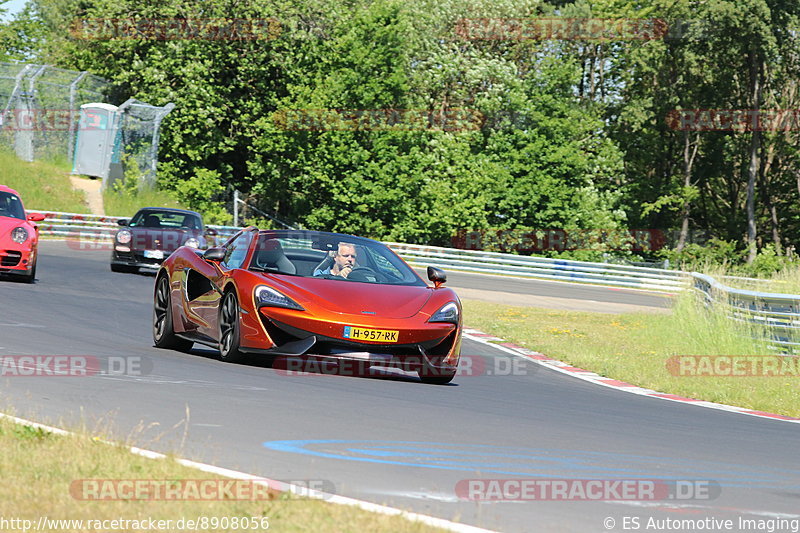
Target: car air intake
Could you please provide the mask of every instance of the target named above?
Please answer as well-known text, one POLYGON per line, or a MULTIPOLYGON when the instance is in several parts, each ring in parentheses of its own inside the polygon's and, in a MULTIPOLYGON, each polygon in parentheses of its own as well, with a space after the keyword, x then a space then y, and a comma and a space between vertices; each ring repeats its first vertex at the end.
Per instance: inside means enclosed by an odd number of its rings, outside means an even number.
POLYGON ((13 267, 18 265, 21 259, 22 254, 18 251, 0 250, 0 266, 7 267, 13 267))

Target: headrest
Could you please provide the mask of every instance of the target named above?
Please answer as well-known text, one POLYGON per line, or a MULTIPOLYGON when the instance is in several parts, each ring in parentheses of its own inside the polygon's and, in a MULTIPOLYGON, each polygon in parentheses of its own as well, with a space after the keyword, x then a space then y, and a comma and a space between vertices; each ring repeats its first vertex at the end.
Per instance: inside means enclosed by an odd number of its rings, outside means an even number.
POLYGON ((276 264, 281 258, 285 257, 282 247, 279 241, 275 239, 268 239, 259 244, 259 250, 258 257, 260 263, 272 264, 276 264))

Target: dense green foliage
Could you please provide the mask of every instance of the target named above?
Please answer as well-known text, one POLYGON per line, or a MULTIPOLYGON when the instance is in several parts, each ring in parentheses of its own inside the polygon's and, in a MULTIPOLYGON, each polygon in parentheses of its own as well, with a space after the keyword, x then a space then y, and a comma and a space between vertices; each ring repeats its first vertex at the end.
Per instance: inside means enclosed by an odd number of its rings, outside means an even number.
MULTIPOLYGON (((0 26, 0 42, 6 43, 12 29, 16 48, 7 47, 6 55, 92 72, 113 80, 116 104, 130 96, 158 105, 173 101, 177 107, 166 119, 161 139, 159 185, 216 222, 228 218, 233 187, 258 209, 311 228, 358 233, 385 239, 447 245, 458 229, 650 228, 676 235, 672 260, 698 255, 698 246, 691 246, 696 231, 731 244, 731 254, 747 259, 747 244, 767 250, 769 257, 784 255, 800 233, 798 131, 681 131, 666 119, 674 109, 800 109, 798 19, 800 4, 794 0, 656 0, 644 3, 627 0, 581 0, 570 4, 532 0, 351 0, 332 2, 321 0, 159 0, 32 0, 33 6, 10 25, 0 26), (667 37, 658 39, 558 40, 464 38, 462 19, 555 17, 662 19, 671 23, 667 37), (78 38, 68 30, 79 20, 217 18, 272 19, 270 39, 204 39, 78 38), (428 110, 436 120, 462 112, 461 128, 437 122, 431 127, 328 128, 299 126, 288 111, 303 110, 312 118, 325 110, 428 110), (747 212, 748 182, 753 184, 751 216, 747 212)), ((604 246, 572 255, 597 258, 604 246)))

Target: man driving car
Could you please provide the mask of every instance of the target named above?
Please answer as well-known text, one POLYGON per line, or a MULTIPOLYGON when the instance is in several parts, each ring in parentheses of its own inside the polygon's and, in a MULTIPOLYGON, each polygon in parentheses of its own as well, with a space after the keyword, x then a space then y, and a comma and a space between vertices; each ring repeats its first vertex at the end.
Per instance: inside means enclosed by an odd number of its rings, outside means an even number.
POLYGON ((330 275, 340 276, 346 278, 355 267, 357 256, 355 245, 350 243, 340 242, 338 248, 333 257, 333 265, 325 269, 318 268, 313 272, 313 276, 330 275))

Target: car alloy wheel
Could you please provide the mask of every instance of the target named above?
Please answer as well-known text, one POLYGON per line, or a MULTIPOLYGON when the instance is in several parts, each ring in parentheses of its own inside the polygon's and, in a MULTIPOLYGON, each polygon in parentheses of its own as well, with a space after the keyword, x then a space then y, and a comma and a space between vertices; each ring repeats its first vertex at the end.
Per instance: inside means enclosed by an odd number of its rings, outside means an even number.
POLYGON ((174 334, 169 281, 167 276, 163 275, 158 278, 154 299, 153 326, 153 337, 155 345, 160 348, 169 348, 187 351, 191 349, 193 342, 179 337, 174 334))
POLYGON ((219 348, 221 359, 227 362, 237 362, 243 359, 243 355, 239 350, 239 306, 236 294, 232 291, 226 294, 223 300, 220 310, 220 333, 219 348))

